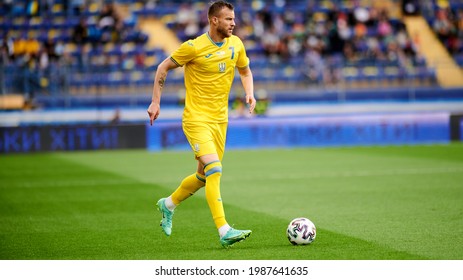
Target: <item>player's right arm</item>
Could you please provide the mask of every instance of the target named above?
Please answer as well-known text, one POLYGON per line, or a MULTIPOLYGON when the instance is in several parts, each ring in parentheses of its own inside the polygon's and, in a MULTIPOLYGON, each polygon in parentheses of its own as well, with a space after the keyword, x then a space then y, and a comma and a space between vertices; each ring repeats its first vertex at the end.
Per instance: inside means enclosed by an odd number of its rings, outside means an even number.
POLYGON ((178 67, 178 65, 172 61, 170 57, 167 57, 158 67, 155 75, 153 88, 152 99, 147 111, 150 119, 150 125, 152 125, 159 115, 160 111, 160 103, 161 93, 169 70, 173 69, 178 67))

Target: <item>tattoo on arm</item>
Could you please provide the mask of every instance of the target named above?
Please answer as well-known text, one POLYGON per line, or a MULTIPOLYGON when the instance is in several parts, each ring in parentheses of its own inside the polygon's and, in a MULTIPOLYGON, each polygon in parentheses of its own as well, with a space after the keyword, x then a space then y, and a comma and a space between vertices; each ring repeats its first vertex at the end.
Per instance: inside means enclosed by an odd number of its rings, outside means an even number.
POLYGON ((159 85, 162 90, 163 87, 165 82, 164 78, 160 78, 158 82, 159 85))
POLYGON ((161 76, 158 81, 158 83, 161 89, 162 89, 165 83, 165 81, 166 75, 164 74, 162 75, 161 76))

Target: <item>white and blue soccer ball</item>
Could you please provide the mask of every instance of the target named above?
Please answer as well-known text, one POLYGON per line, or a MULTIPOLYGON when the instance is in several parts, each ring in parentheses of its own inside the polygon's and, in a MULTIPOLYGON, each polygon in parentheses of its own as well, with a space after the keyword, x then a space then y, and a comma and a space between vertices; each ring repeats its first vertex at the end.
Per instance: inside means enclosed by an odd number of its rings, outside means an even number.
POLYGON ((316 236, 316 228, 313 222, 307 218, 301 217, 300 218, 296 218, 292 220, 289 224, 287 228, 287 237, 290 243, 294 245, 306 245, 311 243, 315 240, 316 236))

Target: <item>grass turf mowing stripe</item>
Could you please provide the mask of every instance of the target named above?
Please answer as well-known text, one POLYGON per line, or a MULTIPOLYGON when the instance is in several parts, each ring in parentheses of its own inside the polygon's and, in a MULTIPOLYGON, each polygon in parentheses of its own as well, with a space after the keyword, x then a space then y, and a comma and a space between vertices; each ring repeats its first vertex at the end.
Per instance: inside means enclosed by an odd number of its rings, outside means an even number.
POLYGON ((292 246, 286 239, 284 231, 287 221, 270 216, 232 207, 227 208, 232 212, 247 216, 250 221, 259 221, 252 223, 254 232, 251 238, 229 250, 221 249, 213 226, 201 226, 211 221, 203 199, 197 198, 191 201, 186 209, 176 214, 176 227, 172 237, 165 237, 156 224, 153 228, 153 215, 100 215, 99 219, 91 215, 75 215, 66 223, 56 223, 57 219, 38 217, 28 219, 29 226, 23 226, 23 231, 15 234, 1 235, 6 244, 2 245, 2 259, 366 259, 421 259, 422 257, 400 252, 358 239, 332 232, 319 229, 319 240, 308 246, 292 246), (190 219, 194 214, 195 220, 190 219), (134 221, 138 221, 138 226, 134 221))
POLYGON ((123 151, 20 155, 0 157, 0 224, 3 230, 0 236, 1 258, 6 259, 426 259, 462 259, 462 253, 462 173, 456 172, 438 173, 444 170, 458 170, 462 165, 462 145, 387 147, 243 151, 229 151, 225 159, 222 193, 225 203, 227 218, 239 228, 251 228, 254 232, 250 239, 230 250, 222 251, 202 192, 178 208, 174 221, 174 232, 171 238, 164 237, 158 225, 160 218, 153 205, 158 198, 171 192, 185 174, 191 171, 192 159, 187 152, 148 153, 144 151, 123 151), (304 247, 292 247, 283 233, 290 219, 305 214, 314 221, 319 229, 315 244, 304 247), (260 179, 271 173, 275 178, 252 180, 253 174, 260 179), (410 170, 414 172, 383 172, 386 170, 410 170), (360 176, 332 176, 332 174, 351 174, 360 176), (157 185, 156 181, 173 183, 157 185))

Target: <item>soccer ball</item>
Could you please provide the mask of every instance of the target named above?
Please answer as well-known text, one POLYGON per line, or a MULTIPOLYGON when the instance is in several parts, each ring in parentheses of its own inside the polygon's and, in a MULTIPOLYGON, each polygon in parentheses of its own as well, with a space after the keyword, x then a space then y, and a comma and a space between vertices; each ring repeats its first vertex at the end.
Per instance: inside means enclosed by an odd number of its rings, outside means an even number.
POLYGON ((292 220, 289 224, 287 228, 287 236, 290 243, 294 245, 306 245, 311 243, 315 240, 316 236, 316 228, 313 222, 306 218, 301 217, 292 220))

